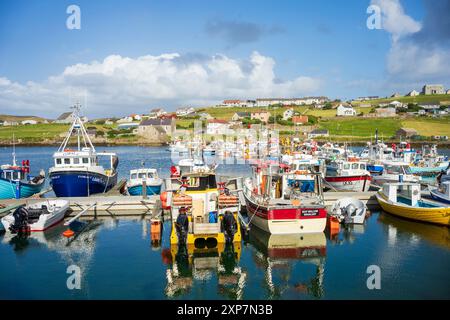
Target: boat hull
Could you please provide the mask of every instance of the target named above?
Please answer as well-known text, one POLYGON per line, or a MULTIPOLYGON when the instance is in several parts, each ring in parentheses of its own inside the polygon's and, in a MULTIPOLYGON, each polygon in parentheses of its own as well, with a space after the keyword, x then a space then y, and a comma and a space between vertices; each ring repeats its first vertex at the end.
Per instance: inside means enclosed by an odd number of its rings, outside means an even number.
MULTIPOLYGON (((133 186, 130 186, 126 189, 128 189, 128 193, 132 196, 136 196, 143 195, 143 186, 141 185, 137 185, 133 186)), ((158 195, 160 194, 162 185, 150 185, 152 186, 147 185, 146 188, 146 194, 149 195, 158 195)))
POLYGON ((81 171, 62 171, 60 172, 54 172, 50 173, 51 185, 56 196, 59 197, 84 197, 95 194, 103 193, 109 191, 117 182, 117 173, 109 177, 100 173, 81 171))
POLYGON ((44 182, 37 184, 30 184, 22 182, 19 182, 19 185, 12 181, 3 179, 0 179, 0 199, 26 198, 30 197, 40 192, 43 188, 44 182))
POLYGON ((448 162, 444 163, 442 163, 438 166, 429 167, 411 166, 409 167, 410 169, 413 174, 428 173, 436 173, 436 174, 444 170, 448 167, 448 162))
POLYGON ((367 176, 329 176, 325 177, 326 182, 336 189, 340 191, 348 191, 361 192, 359 191, 365 192, 369 190, 371 182, 372 177, 365 175, 367 176))
POLYGON ((386 197, 379 192, 376 195, 378 202, 383 210, 388 213, 407 219, 436 224, 447 226, 450 226, 450 207, 436 207, 432 208, 414 207, 397 204, 388 201, 386 197))
POLYGON ((447 197, 441 193, 440 193, 435 190, 431 190, 430 193, 432 198, 435 200, 443 203, 450 204, 450 198, 447 197))
POLYGON ((246 196, 245 197, 247 211, 253 225, 266 232, 273 234, 284 234, 307 233, 315 233, 324 231, 326 224, 326 219, 327 213, 325 207, 320 206, 308 207, 291 207, 283 208, 279 207, 269 208, 264 206, 258 205, 246 196))

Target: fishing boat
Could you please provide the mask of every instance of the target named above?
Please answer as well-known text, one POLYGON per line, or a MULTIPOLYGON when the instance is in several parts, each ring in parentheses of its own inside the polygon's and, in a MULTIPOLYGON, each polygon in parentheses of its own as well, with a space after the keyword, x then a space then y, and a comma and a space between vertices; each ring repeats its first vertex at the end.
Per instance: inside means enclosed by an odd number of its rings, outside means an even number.
POLYGON ((11 199, 28 198, 40 192, 44 186, 45 178, 45 172, 41 171, 38 176, 34 176, 30 175, 30 160, 23 160, 21 166, 16 163, 15 146, 13 141, 12 165, 8 164, 0 166, 0 199, 11 199))
POLYGON ((309 155, 302 155, 301 159, 295 156, 293 159, 287 158, 286 159, 285 163, 280 164, 280 167, 287 169, 286 171, 287 177, 286 175, 287 182, 290 187, 294 187, 298 188, 302 192, 314 192, 315 188, 316 173, 320 172, 321 164, 319 160, 309 155))
POLYGON ((244 179, 244 194, 248 216, 251 224, 263 230, 272 234, 282 234, 305 233, 323 232, 326 224, 326 218, 327 212, 321 195, 322 189, 321 184, 320 173, 315 174, 315 190, 312 192, 302 192, 295 186, 289 185, 288 180, 289 174, 284 171, 279 165, 270 163, 266 164, 262 163, 257 165, 252 166, 254 176, 244 179))
POLYGON ((144 191, 144 183, 145 185, 146 195, 159 195, 161 191, 163 180, 159 177, 156 169, 148 168, 142 168, 138 169, 130 170, 130 178, 127 184, 127 189, 129 194, 133 196, 143 195, 144 191))
POLYGON ((2 218, 1 221, 6 232, 17 233, 21 233, 43 231, 59 223, 64 218, 69 206, 69 201, 65 200, 47 200, 25 206, 21 206, 12 213, 2 218))
POLYGON ((369 190, 371 181, 372 179, 370 173, 366 167, 366 163, 361 161, 352 161, 338 160, 331 163, 327 168, 327 173, 325 179, 326 182, 332 189, 342 191, 360 191, 365 192, 369 190))
POLYGON ((411 171, 413 174, 417 174, 421 175, 426 174, 437 174, 449 166, 449 161, 447 156, 439 155, 437 151, 437 146, 435 145, 430 146, 426 145, 422 147, 422 151, 416 155, 416 157, 410 166, 411 171))
POLYGON ((441 202, 448 204, 450 204, 450 181, 443 181, 438 188, 430 190, 431 197, 435 200, 441 202))
POLYGON ((94 147, 81 119, 79 115, 79 105, 75 105, 73 115, 74 120, 64 140, 57 151, 53 154, 54 166, 49 170, 50 182, 54 192, 57 197, 86 197, 94 194, 105 193, 117 184, 117 176, 118 156, 114 153, 98 153, 94 147), (72 149, 68 147, 71 137, 75 132, 78 144, 77 149, 72 149), (109 157, 109 161, 110 169, 105 169, 99 162, 99 157, 109 157))
POLYGON ((366 207, 364 203, 360 200, 355 198, 347 197, 346 198, 342 198, 336 201, 332 206, 330 215, 337 217, 338 220, 346 224, 363 224, 365 220, 366 214, 366 207))
POLYGON ((380 175, 376 175, 372 176, 372 181, 374 185, 380 187, 386 183, 401 182, 419 183, 421 181, 421 177, 413 175, 411 171, 408 163, 396 161, 386 161, 384 164, 384 168, 382 173, 380 175))
POLYGON ((376 195, 378 202, 384 211, 397 216, 422 222, 432 223, 441 225, 450 226, 450 205, 430 200, 421 199, 421 191, 420 184, 414 183, 388 183, 383 186, 382 190, 378 191, 376 195))
POLYGON ((240 209, 239 199, 237 195, 233 195, 222 185, 218 187, 214 170, 211 169, 207 171, 202 169, 201 171, 181 171, 179 177, 173 176, 165 181, 166 191, 161 194, 162 206, 171 210, 172 228, 170 240, 172 245, 186 245, 188 249, 195 248, 199 249, 206 248, 213 248, 228 243, 241 242, 241 234, 238 213, 240 209))

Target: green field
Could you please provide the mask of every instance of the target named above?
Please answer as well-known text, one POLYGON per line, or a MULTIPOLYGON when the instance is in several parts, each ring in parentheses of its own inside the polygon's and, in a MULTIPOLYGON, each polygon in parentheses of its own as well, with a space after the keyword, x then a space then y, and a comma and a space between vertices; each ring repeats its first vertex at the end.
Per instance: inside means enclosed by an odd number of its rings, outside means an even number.
POLYGON ((373 137, 377 128, 380 136, 389 137, 394 136, 396 131, 401 128, 401 124, 398 119, 394 118, 379 119, 375 118, 336 118, 331 120, 322 120, 320 123, 320 127, 324 128, 329 130, 330 135, 368 138, 373 137))

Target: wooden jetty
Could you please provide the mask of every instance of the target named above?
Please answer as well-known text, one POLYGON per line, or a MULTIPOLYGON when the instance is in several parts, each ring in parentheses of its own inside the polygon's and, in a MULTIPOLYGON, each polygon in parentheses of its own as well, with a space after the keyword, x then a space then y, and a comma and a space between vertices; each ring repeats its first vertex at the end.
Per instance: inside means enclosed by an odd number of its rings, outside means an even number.
MULTIPOLYGON (((161 210, 161 205, 159 196, 150 196, 146 197, 138 196, 108 195, 94 195, 96 196, 84 197, 80 197, 64 198, 69 201, 71 211, 70 215, 75 214, 88 208, 95 204, 97 205, 89 210, 82 216, 120 216, 154 214, 161 210)), ((6 206, 4 209, 0 209, 0 216, 5 214, 21 205, 25 205, 48 200, 50 201, 56 198, 28 198, 19 200, 13 199, 1 201, 6 206)))

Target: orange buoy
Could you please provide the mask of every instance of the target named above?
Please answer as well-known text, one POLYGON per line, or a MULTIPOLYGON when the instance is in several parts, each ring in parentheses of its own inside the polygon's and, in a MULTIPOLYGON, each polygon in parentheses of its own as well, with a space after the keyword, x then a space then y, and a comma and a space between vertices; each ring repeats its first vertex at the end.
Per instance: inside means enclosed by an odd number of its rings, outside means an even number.
POLYGON ((162 204, 162 208, 165 210, 170 209, 170 205, 167 205, 167 192, 165 191, 160 194, 160 199, 162 204))
POLYGON ((74 236, 75 232, 70 229, 67 229, 67 230, 63 232, 63 236, 67 238, 69 238, 73 236, 74 236))
POLYGON ((327 222, 328 226, 329 229, 331 233, 339 233, 340 229, 340 223, 338 219, 336 217, 332 216, 328 216, 327 222))

